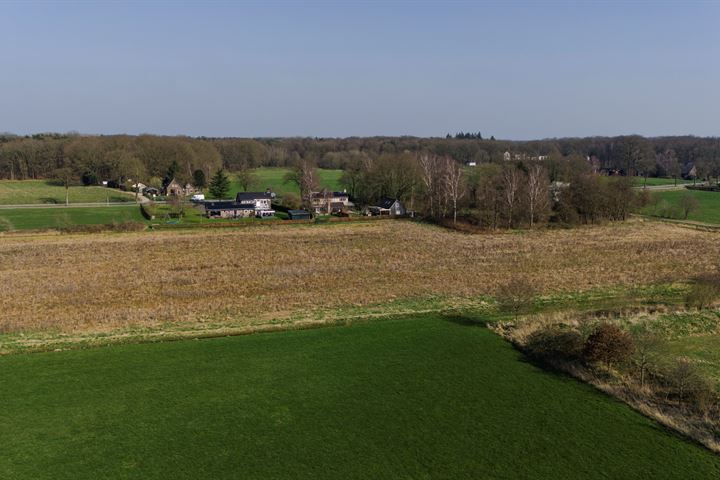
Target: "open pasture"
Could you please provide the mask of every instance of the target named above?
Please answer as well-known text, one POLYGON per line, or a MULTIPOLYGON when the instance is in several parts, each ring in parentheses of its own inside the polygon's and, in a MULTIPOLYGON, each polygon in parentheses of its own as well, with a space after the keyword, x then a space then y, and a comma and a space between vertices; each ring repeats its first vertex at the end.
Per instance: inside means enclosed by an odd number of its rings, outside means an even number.
POLYGON ((711 479, 720 476, 720 458, 670 433, 624 405, 568 377, 546 372, 524 361, 510 345, 486 329, 457 319, 429 315, 340 327, 216 339, 121 346, 0 358, 0 423, 0 477, 7 479, 244 479, 405 478, 501 479, 616 478, 711 479))
MULTIPOLYGON (((64 187, 45 180, 26 180, 20 181, 0 180, 0 205, 47 204, 65 204, 66 191, 64 187)), ((134 200, 133 194, 128 192, 96 186, 70 186, 69 191, 69 203, 76 203, 129 202, 134 200)))
MULTIPOLYGON (((252 189, 263 191, 267 188, 271 188, 276 193, 281 196, 287 193, 291 193, 299 195, 299 189, 297 185, 293 183, 284 181, 286 176, 290 170, 289 168, 277 167, 264 167, 251 170, 258 180, 252 189)), ((318 169, 318 177, 321 188, 326 188, 329 190, 340 190, 341 188, 339 181, 342 174, 342 170, 328 169, 318 169)), ((237 176, 230 174, 231 183, 230 196, 234 197, 238 192, 243 191, 237 180, 237 176)))
POLYGON ((566 230, 466 235, 408 221, 381 221, 368 223, 301 226, 271 226, 223 231, 173 231, 118 234, 0 237, 1 329, 6 332, 35 331, 83 332, 169 325, 254 325, 300 316, 319 309, 369 305, 409 298, 447 297, 479 298, 496 293, 498 288, 517 276, 529 279, 539 293, 575 292, 615 286, 633 286, 687 279, 708 267, 706 259, 720 256, 718 235, 662 224, 633 223, 566 230))
POLYGON ((0 231, 23 230, 33 230, 54 229, 79 225, 96 225, 109 224, 115 222, 119 223, 129 221, 144 221, 138 206, 134 204, 118 205, 91 207, 71 207, 29 208, 0 208, 0 231))
POLYGON ((698 208, 690 213, 687 220, 707 223, 720 224, 720 192, 693 190, 674 190, 672 191, 658 191, 652 193, 654 202, 643 209, 641 213, 654 216, 662 216, 663 212, 675 209, 677 218, 682 218, 681 199, 686 195, 692 195, 698 202, 698 208))

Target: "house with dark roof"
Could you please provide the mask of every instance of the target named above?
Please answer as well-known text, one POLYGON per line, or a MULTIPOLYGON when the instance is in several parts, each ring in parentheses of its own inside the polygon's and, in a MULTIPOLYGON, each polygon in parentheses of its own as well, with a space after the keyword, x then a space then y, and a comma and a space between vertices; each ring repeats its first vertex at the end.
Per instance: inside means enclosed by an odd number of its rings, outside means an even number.
POLYGON ((254 204, 244 203, 239 203, 235 201, 207 201, 203 203, 205 210, 205 214, 207 218, 242 218, 251 217, 256 215, 256 209, 254 204))
POLYGON ((395 216, 403 216, 407 214, 407 211, 403 203, 398 199, 385 198, 376 204, 367 208, 367 214, 371 216, 380 216, 384 215, 395 216))
POLYGON ((272 217, 276 213, 272 209, 272 201, 275 196, 273 192, 268 191, 264 192, 241 192, 237 194, 234 201, 206 201, 203 203, 205 210, 205 215, 209 218, 243 218, 256 216, 260 218, 272 217))
POLYGON ((236 203, 244 205, 253 205, 256 210, 270 210, 272 202, 276 195, 269 190, 265 192, 239 192, 236 196, 236 203))
POLYGON ((311 196, 311 204, 312 208, 316 214, 328 214, 341 212, 350 205, 349 196, 346 192, 336 192, 325 190, 318 192, 313 192, 311 196))

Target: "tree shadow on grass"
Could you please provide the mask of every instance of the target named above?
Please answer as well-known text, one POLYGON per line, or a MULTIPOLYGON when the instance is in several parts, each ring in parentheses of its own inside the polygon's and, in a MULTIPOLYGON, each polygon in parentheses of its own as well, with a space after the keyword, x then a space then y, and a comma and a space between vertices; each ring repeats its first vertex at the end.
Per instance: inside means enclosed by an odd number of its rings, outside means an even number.
POLYGON ((452 314, 441 314, 441 319, 448 322, 463 326, 474 327, 486 327, 488 323, 488 320, 481 318, 464 315, 452 314))

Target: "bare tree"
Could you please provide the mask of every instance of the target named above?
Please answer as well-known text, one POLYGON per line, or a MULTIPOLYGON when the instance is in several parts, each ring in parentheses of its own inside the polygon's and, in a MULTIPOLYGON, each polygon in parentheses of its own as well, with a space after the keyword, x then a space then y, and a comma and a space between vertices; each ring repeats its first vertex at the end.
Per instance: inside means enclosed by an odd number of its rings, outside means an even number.
POLYGON ((640 386, 644 387, 648 369, 654 362, 658 354, 658 349, 660 342, 659 337, 652 332, 648 331, 642 331, 635 336, 635 353, 634 355, 636 364, 639 372, 640 386))
POLYGON ((516 204, 521 180, 521 172, 516 167, 512 166, 505 169, 502 176, 503 190, 503 196, 508 214, 508 228, 512 228, 513 224, 513 218, 514 208, 516 204))
POLYGON ((540 165, 536 164, 531 166, 528 172, 528 194, 530 221, 530 228, 534 227, 536 213, 538 210, 547 206, 548 198, 548 178, 546 170, 540 165))
POLYGON ((439 204, 439 197, 440 159, 434 155, 424 153, 419 156, 418 162, 421 168, 421 178, 426 190, 426 194, 428 206, 430 212, 430 216, 434 218, 439 214, 440 205, 439 204))
POLYGON ((463 182, 463 173, 459 163, 449 157, 446 157, 444 163, 443 186, 446 194, 452 203, 453 213, 453 223, 457 223, 457 205, 459 200, 464 196, 465 190, 463 182))
POLYGON ((298 163, 294 170, 290 171, 285 177, 285 181, 294 183, 299 187, 302 203, 306 208, 310 208, 312 203, 312 194, 319 189, 319 184, 316 166, 309 160, 303 159, 298 162, 298 163))
POLYGON ((58 182, 62 184, 65 189, 65 205, 69 205, 69 188, 74 179, 73 171, 68 167, 62 167, 55 170, 54 175, 58 182))

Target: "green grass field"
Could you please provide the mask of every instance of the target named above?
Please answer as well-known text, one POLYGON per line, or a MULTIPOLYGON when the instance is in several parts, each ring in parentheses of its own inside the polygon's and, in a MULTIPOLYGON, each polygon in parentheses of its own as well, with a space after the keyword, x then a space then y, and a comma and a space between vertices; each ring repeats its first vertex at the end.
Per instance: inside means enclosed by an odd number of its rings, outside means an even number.
POLYGON ((115 222, 134 221, 145 221, 136 205, 118 205, 105 207, 81 207, 25 208, 0 209, 0 231, 39 229, 50 229, 75 225, 88 225, 107 224, 115 222))
MULTIPOLYGON (((671 191, 660 191, 652 193, 653 197, 657 200, 656 204, 645 207, 641 213, 648 215, 660 216, 667 207, 679 209, 680 201, 684 194, 688 194, 692 195, 698 200, 699 206, 698 210, 689 215, 688 220, 709 223, 720 223, 720 192, 713 192, 693 190, 675 190, 671 191)), ((677 216, 683 217, 679 211, 677 216)))
POLYGON ((128 345, 0 358, 0 478, 8 479, 299 478, 501 478, 505 479, 612 478, 719 478, 720 458, 668 432, 623 405, 570 378, 546 372, 524 361, 510 345, 484 328, 463 321, 427 316, 336 327, 194 341, 128 345))
POLYGON ((657 335, 660 340, 657 357, 654 361, 671 369, 674 361, 680 357, 686 357, 692 360, 694 364, 720 387, 720 337, 718 333, 720 326, 720 311, 710 310, 666 314, 655 318, 645 319, 639 323, 635 322, 627 323, 626 327, 630 329, 648 329, 657 335))
POLYGON ((710 334, 697 335, 674 339, 667 342, 662 346, 669 356, 676 358, 681 356, 691 358, 698 367, 701 370, 711 378, 715 380, 720 389, 720 336, 716 333, 708 333, 710 334))
POLYGON ((641 186, 645 185, 650 186, 656 186, 675 185, 692 184, 692 180, 688 180, 680 178, 676 180, 672 178, 664 178, 648 177, 647 180, 643 177, 634 177, 632 182, 636 185, 641 186))
MULTIPOLYGON (((58 185, 53 185, 44 180, 28 180, 20 181, 0 180, 0 205, 41 204, 47 203, 52 204, 65 204, 65 188, 58 185)), ((74 186, 69 188, 69 203, 121 202, 134 201, 133 194, 103 187, 94 187, 74 186)))
MULTIPOLYGON (((285 182, 285 177, 290 169, 278 167, 265 167, 252 170, 258 180, 256 185, 252 188, 262 191, 269 187, 276 193, 281 196, 286 193, 293 193, 299 195, 299 188, 294 184, 285 182)), ((321 187, 333 190, 340 190, 341 188, 339 181, 343 170, 318 169, 319 180, 321 187)), ((237 181, 235 176, 231 175, 231 185, 230 196, 234 196, 242 190, 237 181)))

